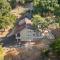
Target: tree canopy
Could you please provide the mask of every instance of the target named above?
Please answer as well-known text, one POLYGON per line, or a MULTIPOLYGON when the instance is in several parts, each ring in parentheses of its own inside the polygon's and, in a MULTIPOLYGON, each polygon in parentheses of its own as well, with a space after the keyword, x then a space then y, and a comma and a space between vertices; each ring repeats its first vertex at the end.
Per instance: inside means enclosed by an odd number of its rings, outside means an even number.
POLYGON ((44 19, 46 18, 44 18, 39 15, 34 15, 32 19, 33 25, 35 29, 38 29, 38 26, 40 26, 40 28, 44 28, 48 26, 48 22, 44 19))
POLYGON ((12 8, 15 8, 16 4, 16 0, 11 0, 7 2, 11 3, 10 4, 12 8))
POLYGON ((16 18, 14 17, 16 16, 14 16, 10 13, 11 9, 11 7, 9 3, 8 4, 7 0, 0 0, 0 29, 6 28, 7 27, 13 25, 13 23, 15 23, 16 18))
POLYGON ((14 8, 15 8, 18 2, 21 6, 21 4, 24 5, 24 4, 32 2, 32 0, 8 0, 8 1, 13 9, 14 8))
POLYGON ((35 10, 37 13, 41 12, 45 12, 51 10, 49 11, 54 11, 58 8, 59 8, 58 0, 33 0, 33 5, 34 3, 35 10))
POLYGON ((60 38, 57 38, 53 44, 51 45, 52 51, 58 55, 60 55, 60 38))

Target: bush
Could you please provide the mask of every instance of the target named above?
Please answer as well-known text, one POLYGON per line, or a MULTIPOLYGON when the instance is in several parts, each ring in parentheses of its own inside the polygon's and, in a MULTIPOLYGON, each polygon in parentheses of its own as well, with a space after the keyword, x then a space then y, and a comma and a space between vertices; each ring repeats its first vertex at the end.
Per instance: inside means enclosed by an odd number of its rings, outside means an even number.
POLYGON ((53 52, 60 56, 60 38, 56 38, 54 43, 50 46, 52 48, 52 52, 53 52))

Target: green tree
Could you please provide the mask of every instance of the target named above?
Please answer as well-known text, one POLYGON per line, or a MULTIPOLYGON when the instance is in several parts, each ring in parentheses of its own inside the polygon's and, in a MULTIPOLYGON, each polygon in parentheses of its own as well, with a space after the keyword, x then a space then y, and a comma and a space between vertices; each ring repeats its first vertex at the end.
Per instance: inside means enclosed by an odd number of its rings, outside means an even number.
POLYGON ((33 3, 35 8, 35 12, 40 13, 38 12, 43 12, 46 11, 44 12, 51 10, 49 11, 53 11, 57 8, 59 8, 58 0, 33 0, 33 3))
POLYGON ((23 4, 27 1, 25 0, 19 0, 20 2, 21 3, 23 4))
POLYGON ((6 1, 8 0, 0 0, 0 14, 3 16, 8 14, 11 9, 10 4, 6 1))
POLYGON ((48 24, 49 23, 45 20, 46 19, 42 17, 39 15, 34 15, 32 19, 33 25, 34 28, 37 29, 38 29, 38 26, 43 29, 43 28, 47 28, 48 24))
POLYGON ((33 1, 31 0, 18 0, 21 2, 19 3, 25 4, 33 1))
POLYGON ((16 18, 15 16, 10 13, 11 9, 11 7, 9 3, 8 4, 7 0, 0 0, 0 29, 4 29, 9 26, 14 25, 16 18))
POLYGON ((60 38, 56 38, 55 42, 51 45, 52 51, 55 53, 60 56, 60 38))
POLYGON ((14 8, 15 8, 17 4, 19 4, 26 5, 24 4, 29 3, 33 1, 31 0, 8 0, 8 1, 13 9, 14 8))
POLYGON ((16 6, 16 2, 17 4, 16 0, 11 0, 7 2, 11 3, 10 4, 12 8, 15 8, 16 6))
POLYGON ((59 5, 60 4, 60 0, 58 0, 59 5))

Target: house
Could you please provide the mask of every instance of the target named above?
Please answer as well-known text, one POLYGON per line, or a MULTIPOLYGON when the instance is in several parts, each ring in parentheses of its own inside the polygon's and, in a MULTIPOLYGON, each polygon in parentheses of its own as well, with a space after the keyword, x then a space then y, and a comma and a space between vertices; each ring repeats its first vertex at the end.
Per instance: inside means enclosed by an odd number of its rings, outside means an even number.
POLYGON ((18 32, 14 32, 17 34, 15 34, 17 41, 26 41, 24 42, 29 41, 37 41, 43 38, 43 37, 40 32, 38 32, 34 31, 32 27, 32 23, 31 20, 27 19, 29 18, 25 18, 19 22, 19 25, 16 30, 18 32))
POLYGON ((53 41, 54 37, 53 34, 51 33, 52 32, 46 29, 41 33, 42 32, 36 31, 32 28, 32 23, 30 19, 27 18, 25 18, 19 21, 18 25, 16 25, 16 27, 14 27, 14 29, 12 29, 11 33, 8 34, 7 37, 0 41, 0 43, 3 43, 3 46, 17 45, 16 44, 19 44, 19 47, 22 44, 24 45, 25 44, 26 47, 27 47, 27 45, 32 45, 36 43, 40 43, 41 41, 43 41, 43 40, 46 41, 47 44, 47 41, 51 42, 50 41, 53 41), (47 40, 46 39, 47 39, 47 40), (26 43, 26 44, 25 43, 26 43))

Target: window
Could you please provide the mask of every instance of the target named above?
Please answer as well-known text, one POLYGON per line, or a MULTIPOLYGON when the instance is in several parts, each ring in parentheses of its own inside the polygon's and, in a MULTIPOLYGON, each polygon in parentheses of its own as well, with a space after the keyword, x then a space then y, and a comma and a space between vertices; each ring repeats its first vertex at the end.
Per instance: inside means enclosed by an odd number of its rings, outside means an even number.
POLYGON ((17 36, 20 37, 20 33, 18 33, 17 36))
POLYGON ((35 34, 32 35, 35 36, 35 34))
POLYGON ((32 30, 28 31, 28 32, 32 32, 30 31, 32 30))

